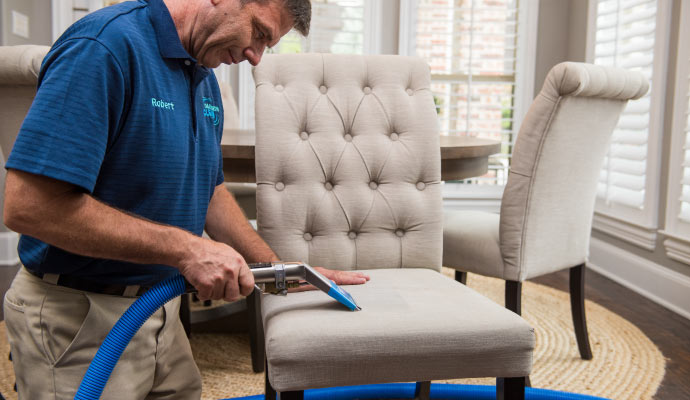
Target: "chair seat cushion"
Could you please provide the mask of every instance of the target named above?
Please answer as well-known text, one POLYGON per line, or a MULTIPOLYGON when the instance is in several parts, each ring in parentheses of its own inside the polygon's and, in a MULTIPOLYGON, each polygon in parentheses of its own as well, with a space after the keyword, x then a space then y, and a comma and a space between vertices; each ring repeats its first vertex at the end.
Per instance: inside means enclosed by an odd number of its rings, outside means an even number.
POLYGON ((381 269, 365 271, 372 277, 368 284, 345 287, 363 310, 354 313, 320 291, 291 293, 285 297, 262 295, 262 310, 270 382, 277 391, 364 384, 474 377, 515 377, 528 375, 532 365, 532 354, 535 341, 533 329, 520 317, 469 288, 431 269, 381 269))
POLYGON ((443 243, 443 265, 448 267, 467 272, 475 272, 485 276, 490 276, 505 279, 504 272, 504 264, 501 253, 499 241, 499 224, 500 218, 499 214, 477 211, 461 211, 444 211, 443 243))

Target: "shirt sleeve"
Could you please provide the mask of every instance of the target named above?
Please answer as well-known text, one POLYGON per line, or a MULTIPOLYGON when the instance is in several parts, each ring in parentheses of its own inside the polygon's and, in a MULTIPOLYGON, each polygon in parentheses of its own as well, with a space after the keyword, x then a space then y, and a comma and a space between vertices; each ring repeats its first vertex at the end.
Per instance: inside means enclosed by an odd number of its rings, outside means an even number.
POLYGON ((7 169, 15 169, 56 179, 76 185, 92 193, 110 140, 118 131, 125 104, 125 80, 121 68, 113 54, 99 41, 89 38, 69 39, 52 49, 45 58, 41 69, 36 97, 22 125, 6 165, 7 169))

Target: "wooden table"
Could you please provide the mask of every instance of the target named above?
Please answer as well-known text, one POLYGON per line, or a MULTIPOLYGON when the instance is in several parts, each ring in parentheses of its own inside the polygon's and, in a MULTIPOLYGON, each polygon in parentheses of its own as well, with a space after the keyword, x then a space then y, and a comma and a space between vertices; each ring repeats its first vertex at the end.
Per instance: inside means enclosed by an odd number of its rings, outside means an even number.
MULTIPOLYGON (((482 175, 488 171, 488 156, 500 152, 501 146, 499 141, 462 136, 441 136, 441 177, 443 181, 463 179, 482 175)), ((255 137, 254 130, 225 129, 221 145, 223 159, 225 180, 229 182, 255 182, 254 157, 255 137)))

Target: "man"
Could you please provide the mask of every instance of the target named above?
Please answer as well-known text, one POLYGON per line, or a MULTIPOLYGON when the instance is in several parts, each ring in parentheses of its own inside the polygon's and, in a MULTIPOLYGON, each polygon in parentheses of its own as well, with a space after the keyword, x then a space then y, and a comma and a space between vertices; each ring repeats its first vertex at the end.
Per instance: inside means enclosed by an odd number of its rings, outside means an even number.
MULTIPOLYGON (((93 355, 110 328, 143 289, 179 271, 198 289, 200 298, 234 300, 251 292, 255 281, 246 263, 278 259, 254 231, 223 184, 222 159, 219 146, 223 123, 219 89, 210 67, 247 60, 254 65, 258 64, 266 46, 272 46, 293 27, 307 35, 310 21, 310 0, 151 0, 119 4, 89 15, 69 28, 44 59, 37 94, 8 160, 4 213, 6 226, 22 234, 19 251, 23 265, 5 298, 5 313, 20 399, 72 399, 93 355), (204 228, 212 239, 200 237, 204 228)), ((113 372, 102 399, 192 399, 200 397, 200 376, 178 316, 179 299, 155 313, 132 340, 113 372)), ((361 274, 321 270, 339 284, 362 284, 369 278, 361 274)))

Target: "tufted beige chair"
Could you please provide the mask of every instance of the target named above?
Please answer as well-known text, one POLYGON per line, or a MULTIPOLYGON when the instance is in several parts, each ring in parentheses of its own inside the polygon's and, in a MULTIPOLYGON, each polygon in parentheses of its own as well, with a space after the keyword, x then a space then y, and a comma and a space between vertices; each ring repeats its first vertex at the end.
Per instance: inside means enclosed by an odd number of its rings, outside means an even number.
POLYGON ((420 59, 395 56, 363 56, 320 54, 293 55, 267 55, 253 71, 256 84, 256 157, 258 230, 282 259, 344 270, 366 270, 372 280, 365 285, 346 287, 364 310, 352 313, 319 291, 292 293, 286 297, 263 296, 261 302, 267 364, 267 398, 275 398, 275 391, 281 392, 281 399, 301 398, 304 389, 323 387, 417 380, 421 398, 428 390, 428 380, 486 376, 500 377, 508 399, 524 394, 524 378, 531 370, 534 333, 524 320, 468 288, 440 274, 442 229, 439 131, 430 85, 429 67, 420 59))
POLYGON ((511 169, 502 200, 500 215, 475 211, 448 211, 444 216, 444 242, 443 265, 457 269, 456 279, 464 283, 467 271, 506 280, 505 303, 514 312, 521 314, 521 281, 564 269, 570 269, 571 308, 580 355, 584 359, 592 359, 587 330, 584 305, 584 277, 598 178, 611 135, 628 100, 640 98, 648 91, 648 83, 640 73, 589 64, 567 62, 556 65, 549 73, 542 89, 531 106, 522 124, 513 153, 511 169))

